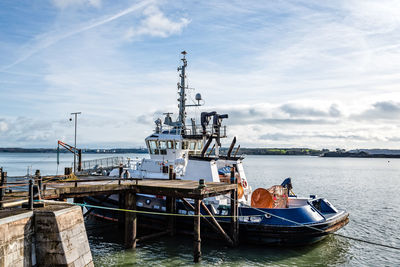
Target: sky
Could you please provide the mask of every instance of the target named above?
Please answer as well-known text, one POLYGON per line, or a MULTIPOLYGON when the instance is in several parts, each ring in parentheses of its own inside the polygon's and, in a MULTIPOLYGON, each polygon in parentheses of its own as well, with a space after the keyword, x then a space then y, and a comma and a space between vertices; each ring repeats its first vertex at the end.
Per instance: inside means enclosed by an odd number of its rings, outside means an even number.
POLYGON ((333 1, 302 0, 284 1, 214 1, 176 0, 172 1, 52 0, 43 1, 1 0, 0 5, 0 147, 56 147, 58 139, 73 145, 74 133, 74 122, 69 120, 71 112, 83 112, 78 118, 78 148, 128 148, 144 146, 144 138, 152 133, 155 120, 165 112, 174 112, 173 116, 177 115, 177 68, 180 64, 180 51, 187 50, 188 67, 189 99, 193 99, 195 93, 201 93, 205 102, 204 106, 190 110, 189 115, 198 115, 204 110, 230 114, 226 122, 229 136, 222 145, 228 145, 235 135, 242 147, 305 147, 323 149, 389 148, 400 149, 400 1, 339 0, 333 1))

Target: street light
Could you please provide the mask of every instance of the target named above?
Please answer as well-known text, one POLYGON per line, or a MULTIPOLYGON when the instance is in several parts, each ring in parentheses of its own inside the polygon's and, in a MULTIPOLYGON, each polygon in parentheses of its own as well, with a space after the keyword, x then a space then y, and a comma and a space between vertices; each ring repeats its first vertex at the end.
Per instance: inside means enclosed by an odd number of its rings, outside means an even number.
MULTIPOLYGON (((81 114, 81 112, 73 112, 75 113, 71 113, 71 115, 74 115, 75 123, 75 130, 74 145, 75 149, 74 158, 74 173, 76 173, 76 153, 77 147, 76 147, 77 131, 77 115, 81 114)), ((70 121, 72 121, 72 118, 70 118, 70 121)))

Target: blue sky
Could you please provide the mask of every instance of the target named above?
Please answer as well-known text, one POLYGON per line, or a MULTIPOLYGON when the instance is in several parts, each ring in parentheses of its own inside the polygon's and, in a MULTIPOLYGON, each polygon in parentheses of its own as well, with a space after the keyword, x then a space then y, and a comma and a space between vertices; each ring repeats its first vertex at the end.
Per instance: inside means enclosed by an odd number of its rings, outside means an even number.
POLYGON ((372 148, 400 148, 400 3, 395 1, 135 1, 77 0, 22 1, 2 0, 0 6, 0 147, 55 147, 58 139, 73 143, 73 124, 68 120, 71 112, 80 111, 78 134, 78 145, 85 147, 136 147, 144 145, 143 139, 153 130, 153 121, 166 111, 176 112, 177 85, 178 79, 176 70, 182 49, 188 51, 188 72, 189 86, 201 93, 207 104, 191 114, 214 110, 231 114, 227 122, 230 138, 236 135, 242 146, 253 147, 372 148))

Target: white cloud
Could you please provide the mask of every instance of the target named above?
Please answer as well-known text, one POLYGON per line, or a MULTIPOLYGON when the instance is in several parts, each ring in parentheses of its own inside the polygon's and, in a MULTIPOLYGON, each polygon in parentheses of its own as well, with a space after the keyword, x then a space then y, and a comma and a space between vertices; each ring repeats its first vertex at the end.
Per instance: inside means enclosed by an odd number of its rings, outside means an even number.
POLYGON ((165 38, 174 34, 178 34, 182 32, 183 28, 187 26, 190 22, 190 20, 186 18, 182 18, 175 22, 166 17, 157 6, 151 6, 145 9, 144 14, 145 18, 141 21, 139 26, 135 27, 131 27, 126 33, 125 37, 130 40, 137 36, 147 35, 157 37, 161 37, 165 38))
POLYGON ((5 121, 1 121, 0 119, 0 132, 6 132, 8 129, 8 125, 5 121))
POLYGON ((344 1, 342 6, 350 12, 349 17, 346 18, 346 22, 350 23, 356 27, 371 34, 380 34, 392 32, 400 27, 400 2, 396 0, 380 0, 382 1, 367 0, 359 1, 355 0, 350 1, 344 1))
POLYGON ((99 8, 102 4, 102 1, 100 0, 52 0, 53 4, 57 7, 62 9, 73 6, 91 6, 99 8))
MULTIPOLYGON (((151 133, 154 119, 163 111, 176 111, 176 84, 178 78, 174 70, 179 63, 179 48, 187 49, 189 62, 188 75, 190 87, 195 86, 206 100, 205 112, 213 110, 231 115, 226 122, 230 135, 238 135, 241 146, 264 146, 365 147, 398 147, 400 92, 398 88, 400 60, 398 5, 393 2, 351 1, 320 2, 322 1, 272 1, 269 5, 256 1, 189 2, 184 6, 179 2, 144 1, 124 8, 120 2, 99 2, 103 7, 86 13, 79 6, 93 6, 87 1, 75 1, 77 8, 66 8, 58 12, 53 25, 67 25, 56 29, 50 24, 47 32, 30 41, 24 53, 12 64, 4 68, 16 67, 9 71, 3 71, 3 87, 21 84, 18 95, 9 96, 20 108, 15 113, 21 116, 25 106, 31 107, 33 117, 42 117, 45 121, 59 120, 73 111, 83 111, 79 126, 79 142, 96 147, 115 144, 129 147, 142 145, 144 137, 151 133), (29 75, 22 84, 20 76, 12 76, 11 72, 29 75), (42 66, 43 74, 35 72, 37 66, 42 66), (50 113, 45 114, 43 102, 50 113), (29 88, 21 92, 22 86, 29 88)), ((18 144, 41 143, 63 136, 68 140, 72 132, 68 125, 48 125, 33 131, 13 128, 15 124, 25 124, 29 127, 35 127, 27 121, 0 121, 0 130, 14 133, 2 139, 3 144, 13 141, 18 144)))
POLYGON ((51 31, 44 34, 38 36, 33 40, 31 45, 29 45, 27 50, 16 60, 12 63, 1 68, 0 69, 0 73, 23 62, 39 52, 65 39, 69 38, 73 36, 93 29, 103 25, 111 22, 124 16, 137 11, 146 6, 153 1, 149 0, 146 0, 133 5, 127 8, 112 15, 109 15, 90 23, 86 23, 69 30, 60 32, 58 31, 51 31))

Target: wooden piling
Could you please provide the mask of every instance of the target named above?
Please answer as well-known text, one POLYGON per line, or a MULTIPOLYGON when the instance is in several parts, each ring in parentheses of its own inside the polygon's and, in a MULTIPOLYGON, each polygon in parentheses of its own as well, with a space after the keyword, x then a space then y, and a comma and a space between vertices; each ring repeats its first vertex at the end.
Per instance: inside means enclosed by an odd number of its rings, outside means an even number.
MULTIPOLYGON (((137 217, 135 212, 126 212, 125 217, 125 244, 126 248, 136 248, 137 226, 137 217)), ((125 194, 125 208, 129 210, 136 210, 136 193, 131 191, 127 191, 125 194)))
POLYGON ((33 210, 33 193, 34 195, 33 190, 33 181, 31 178, 29 181, 29 204, 28 207, 29 205, 28 209, 30 210, 33 210))
POLYGON ((123 166, 124 165, 120 164, 119 169, 119 178, 122 178, 123 170, 123 166))
MULTIPOLYGON (((126 212, 121 212, 121 210, 118 214, 118 228, 122 230, 124 229, 125 225, 125 218, 126 212)), ((120 193, 119 196, 119 207, 120 209, 124 209, 125 207, 125 193, 120 193)))
POLYGON ((231 169, 231 184, 237 185, 234 187, 236 188, 231 190, 230 210, 231 212, 231 234, 234 247, 235 246, 237 246, 239 242, 239 221, 237 215, 238 217, 238 189, 237 184, 238 182, 235 175, 236 165, 235 163, 231 169))
POLYGON ((230 205, 231 213, 231 233, 232 237, 233 245, 236 246, 239 244, 239 221, 237 215, 238 217, 238 199, 237 188, 233 190, 231 190, 231 201, 230 205))
POLYGON ((3 201, 4 199, 5 194, 6 192, 6 188, 3 188, 7 183, 7 172, 3 172, 3 171, 2 167, 0 173, 1 178, 0 185, 2 188, 0 188, 0 201, 3 201))
MULTIPOLYGON (((176 198, 174 197, 167 197, 166 200, 166 209, 167 213, 175 214, 176 212, 176 198)), ((167 222, 167 230, 169 231, 170 235, 170 236, 174 236, 176 231, 176 230, 175 226, 176 220, 175 216, 166 216, 167 222)))
POLYGON ((201 200, 197 199, 195 201, 195 210, 194 225, 194 262, 196 262, 196 263, 201 261, 201 245, 200 226, 200 217, 201 219, 200 212, 200 201, 201 200))
POLYGON ((82 150, 80 149, 78 149, 78 171, 82 171, 82 150))
MULTIPOLYGON (((174 197, 166 197, 166 209, 167 213, 170 213, 175 214, 176 212, 176 198, 174 197)), ((176 220, 175 216, 166 216, 167 222, 167 231, 169 231, 171 237, 175 235, 175 224, 176 220)), ((174 180, 174 172, 173 165, 169 165, 168 172, 169 176, 169 180, 174 180)))

